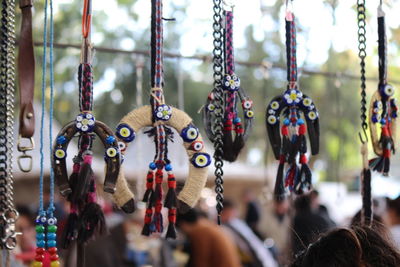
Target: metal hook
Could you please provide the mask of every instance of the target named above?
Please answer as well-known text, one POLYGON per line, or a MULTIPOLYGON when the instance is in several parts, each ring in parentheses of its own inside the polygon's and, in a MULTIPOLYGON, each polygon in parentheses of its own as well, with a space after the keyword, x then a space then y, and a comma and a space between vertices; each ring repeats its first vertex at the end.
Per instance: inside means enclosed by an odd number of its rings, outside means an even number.
POLYGON ((362 129, 362 134, 360 131, 359 134, 359 138, 362 144, 368 143, 368 139, 369 141, 368 137, 367 132, 365 127, 362 127, 363 131, 362 129))

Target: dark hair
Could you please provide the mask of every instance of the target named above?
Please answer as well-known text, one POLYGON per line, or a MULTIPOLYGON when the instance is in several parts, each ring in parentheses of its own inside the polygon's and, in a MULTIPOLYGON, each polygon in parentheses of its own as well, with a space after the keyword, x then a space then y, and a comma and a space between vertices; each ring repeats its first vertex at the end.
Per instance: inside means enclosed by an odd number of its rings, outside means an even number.
POLYGON ((312 244, 304 251, 297 255, 294 261, 291 265, 293 267, 317 267, 321 266, 328 267, 359 267, 363 266, 368 267, 391 267, 400 266, 400 254, 382 234, 371 228, 355 226, 349 229, 344 228, 336 229, 320 237, 317 241, 312 244))
POLYGON ((400 216, 400 196, 398 197, 397 198, 392 200, 392 199, 387 198, 387 209, 390 209, 396 212, 397 215, 400 216))
POLYGON ((236 208, 236 204, 232 201, 229 199, 225 199, 223 202, 223 207, 228 209, 231 208, 236 208))
POLYGON ((193 224, 197 222, 199 218, 199 214, 198 210, 194 209, 191 209, 184 213, 178 213, 177 216, 177 220, 176 224, 179 228, 180 223, 188 223, 193 224))

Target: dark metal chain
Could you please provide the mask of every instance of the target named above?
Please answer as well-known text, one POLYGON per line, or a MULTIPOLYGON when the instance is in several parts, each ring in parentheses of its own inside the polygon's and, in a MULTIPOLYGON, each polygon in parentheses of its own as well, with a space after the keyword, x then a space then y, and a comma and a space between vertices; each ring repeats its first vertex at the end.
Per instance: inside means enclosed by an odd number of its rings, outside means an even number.
POLYGON ((365 133, 368 128, 367 119, 367 114, 366 116, 367 109, 366 104, 367 106, 366 95, 366 79, 365 75, 366 71, 365 69, 366 47, 366 15, 365 0, 357 0, 357 8, 358 16, 357 14, 358 24, 358 40, 359 44, 358 45, 361 70, 361 126, 364 132, 365 133))
POLYGON ((224 105, 222 84, 223 68, 223 48, 222 11, 222 0, 213 0, 214 5, 213 8, 214 12, 213 19, 213 48, 213 69, 214 87, 213 91, 215 110, 215 121, 212 129, 214 136, 213 142, 214 146, 215 186, 216 198, 217 204, 216 208, 218 213, 218 224, 220 224, 220 215, 223 209, 223 194, 224 190, 223 185, 223 162, 222 158, 223 154, 223 123, 224 111, 223 107, 224 105))
POLYGON ((14 207, 13 192, 13 176, 12 169, 14 137, 14 110, 15 88, 15 0, 2 0, 0 43, 0 100, 0 192, 0 226, 1 248, 12 249, 15 247, 16 243, 15 223, 18 215, 14 207))

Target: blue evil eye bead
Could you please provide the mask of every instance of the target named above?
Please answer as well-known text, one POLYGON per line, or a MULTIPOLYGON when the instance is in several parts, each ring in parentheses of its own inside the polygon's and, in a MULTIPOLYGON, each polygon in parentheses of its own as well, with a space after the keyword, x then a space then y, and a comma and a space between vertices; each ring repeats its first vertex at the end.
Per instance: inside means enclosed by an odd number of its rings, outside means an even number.
POLYGON ((67 142, 67 138, 63 135, 62 135, 58 137, 57 138, 57 144, 62 145, 66 143, 67 142))
POLYGON ((157 167, 156 163, 152 162, 149 164, 149 168, 152 170, 155 170, 157 167))
POLYGON ((57 219, 54 217, 50 218, 47 220, 48 225, 56 225, 57 223, 57 219))
POLYGON ((314 111, 309 111, 307 115, 310 120, 314 120, 318 118, 318 114, 314 111))
POLYGON ((289 105, 294 105, 299 104, 303 96, 302 92, 298 91, 300 90, 292 89, 290 89, 285 92, 284 97, 285 102, 289 105))
POLYGON ((253 101, 251 100, 243 100, 242 103, 242 107, 245 109, 251 109, 253 105, 253 101))
POLYGON ((127 143, 131 142, 134 140, 136 135, 134 130, 128 125, 124 123, 117 125, 117 127, 116 136, 122 140, 127 143))
POLYGON ((115 137, 110 135, 111 136, 107 136, 105 140, 107 144, 113 144, 115 141, 116 140, 115 137))
POLYGON ((211 162, 211 160, 210 156, 206 153, 197 153, 195 154, 194 154, 191 160, 192 165, 197 168, 203 168, 209 166, 211 162))
POLYGON ((224 89, 231 91, 237 91, 240 87, 240 79, 234 74, 232 75, 225 75, 223 82, 223 85, 224 89))
POLYGON ((120 151, 125 151, 126 149, 126 144, 123 142, 118 142, 118 146, 120 151))
POLYGON ((64 159, 66 156, 67 155, 65 150, 61 148, 57 148, 54 152, 54 156, 58 159, 64 159))
POLYGON ((36 239, 39 240, 44 240, 45 238, 45 234, 43 233, 37 233, 36 235, 36 239))
POLYGON ((154 114, 157 120, 167 121, 171 118, 172 114, 172 108, 169 106, 164 104, 159 106, 158 106, 155 111, 154 114))
POLYGON ((57 236, 56 233, 47 233, 47 239, 50 240, 56 240, 57 236))
POLYGON ((390 97, 394 95, 395 91, 393 87, 391 85, 387 84, 386 85, 382 85, 380 88, 381 95, 385 96, 386 97, 390 97))
POLYGON ((383 105, 381 101, 377 100, 378 101, 375 101, 373 105, 374 109, 377 109, 378 111, 382 109, 383 107, 383 105))
POLYGON ((245 117, 250 119, 251 118, 255 117, 254 116, 254 112, 251 110, 249 110, 245 112, 245 117))
POLYGON ((171 164, 167 164, 165 167, 165 169, 168 173, 168 171, 172 171, 172 169, 173 169, 171 164))
POLYGON ((188 126, 182 130, 181 135, 181 136, 185 142, 191 142, 197 139, 199 132, 197 128, 192 125, 190 125, 188 126))
POLYGON ((215 105, 211 103, 207 105, 207 110, 210 112, 214 112, 215 110, 215 105))
POLYGON ((112 147, 111 147, 107 149, 106 152, 106 156, 109 158, 113 158, 117 156, 118 154, 118 150, 116 148, 112 147))
POLYGON ((303 106, 308 107, 312 106, 312 100, 309 98, 304 98, 302 102, 303 106))
POLYGON ((290 120, 287 118, 285 118, 283 122, 284 125, 288 126, 290 124, 290 120))
POLYGON ((36 219, 36 224, 38 224, 42 225, 46 224, 47 220, 48 219, 44 216, 37 216, 36 219))
POLYGON ((298 119, 297 122, 298 125, 303 125, 304 124, 304 120, 302 119, 298 119))
POLYGON ((273 101, 270 105, 271 109, 276 110, 278 110, 280 106, 278 102, 279 101, 273 101))
POLYGON ((238 117, 236 117, 233 121, 234 124, 237 124, 241 122, 241 119, 238 117))
POLYGON ((95 124, 95 119, 93 115, 89 113, 80 113, 76 118, 75 122, 76 128, 82 132, 88 132, 92 131, 95 124))
POLYGON ((267 121, 270 125, 274 125, 276 124, 278 120, 277 120, 276 116, 272 115, 270 115, 269 117, 268 115, 267 121))
POLYGON ((48 240, 47 243, 48 247, 56 247, 57 244, 55 240, 48 240))
POLYGON ((201 151, 204 147, 204 143, 201 141, 196 141, 192 143, 190 147, 191 150, 197 151, 201 151))
POLYGON ((36 243, 37 247, 42 248, 44 248, 46 243, 45 242, 44 240, 38 240, 36 243))

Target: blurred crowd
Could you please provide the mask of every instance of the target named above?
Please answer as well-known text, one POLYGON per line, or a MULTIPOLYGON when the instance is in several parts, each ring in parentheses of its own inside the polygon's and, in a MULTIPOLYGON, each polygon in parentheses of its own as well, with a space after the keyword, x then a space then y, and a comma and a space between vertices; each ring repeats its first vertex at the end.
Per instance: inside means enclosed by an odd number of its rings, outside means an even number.
MULTIPOLYGON (((272 200, 261 204, 257 195, 249 190, 244 190, 241 197, 235 200, 225 199, 224 210, 219 218, 221 226, 217 225, 217 217, 214 207, 205 204, 204 200, 199 203, 197 207, 184 214, 178 214, 177 220, 178 238, 174 240, 167 240, 158 235, 147 237, 141 236, 144 214, 144 207, 138 206, 138 211, 131 215, 124 214, 116 210, 108 203, 103 203, 108 229, 107 233, 90 242, 85 247, 86 267, 243 267, 310 266, 400 266, 400 256, 397 257, 400 246, 400 197, 393 199, 374 199, 374 219, 372 228, 359 227, 361 215, 359 212, 345 224, 338 225, 330 218, 328 209, 320 202, 319 193, 315 190, 303 196, 276 201, 272 200), (375 259, 365 258, 367 254, 374 254, 377 258, 382 253, 391 257, 388 261, 394 264, 368 265, 367 262, 375 259), (347 258, 348 265, 341 265, 340 261, 347 258), (322 264, 329 261, 333 261, 334 265, 322 264), (362 260, 363 265, 351 264, 362 260), (380 251, 375 252, 375 246, 380 251)), ((29 266, 35 256, 35 210, 28 206, 18 206, 20 217, 17 223, 17 231, 23 233, 18 239, 18 248, 13 251, 12 262, 15 267, 29 266)), ((61 200, 57 203, 58 237, 61 237, 63 226, 68 215, 68 205, 61 200)), ((62 266, 67 267, 76 266, 76 250, 60 251, 62 266)))

